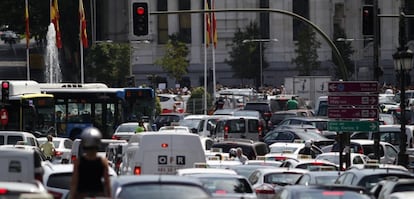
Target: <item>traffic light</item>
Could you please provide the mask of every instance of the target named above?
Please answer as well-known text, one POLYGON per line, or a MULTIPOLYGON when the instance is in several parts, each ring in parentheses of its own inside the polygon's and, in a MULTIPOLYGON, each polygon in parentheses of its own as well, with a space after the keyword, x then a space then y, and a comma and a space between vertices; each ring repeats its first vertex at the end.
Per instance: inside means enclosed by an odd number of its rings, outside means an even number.
POLYGON ((1 90, 2 96, 2 102, 3 104, 8 102, 9 98, 9 86, 10 86, 8 81, 2 81, 1 88, 2 86, 1 90))
POLYGON ((148 35, 149 30, 148 25, 149 27, 148 16, 148 3, 136 2, 132 5, 133 25, 133 31, 134 35, 139 36, 143 36, 148 35))
POLYGON ((364 5, 362 9, 362 29, 363 35, 373 35, 374 33, 374 19, 373 6, 371 5, 364 5))

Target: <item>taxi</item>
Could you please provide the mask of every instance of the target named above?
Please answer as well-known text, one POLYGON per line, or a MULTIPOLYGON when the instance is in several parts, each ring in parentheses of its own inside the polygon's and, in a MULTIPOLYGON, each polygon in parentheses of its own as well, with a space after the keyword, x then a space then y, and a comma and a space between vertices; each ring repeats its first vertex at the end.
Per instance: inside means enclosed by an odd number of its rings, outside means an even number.
POLYGON ((339 166, 334 163, 324 160, 320 160, 312 159, 310 156, 306 155, 298 155, 298 159, 288 159, 283 162, 280 167, 295 168, 305 169, 311 171, 330 170, 339 170, 339 166))

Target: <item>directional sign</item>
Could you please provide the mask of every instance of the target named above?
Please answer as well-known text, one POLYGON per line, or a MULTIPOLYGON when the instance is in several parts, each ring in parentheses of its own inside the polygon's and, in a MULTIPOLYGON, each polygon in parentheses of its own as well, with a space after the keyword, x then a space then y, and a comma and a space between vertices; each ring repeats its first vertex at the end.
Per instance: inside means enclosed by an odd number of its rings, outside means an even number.
POLYGON ((378 105, 378 95, 367 95, 363 96, 328 96, 328 105, 352 105, 356 106, 360 105, 367 106, 374 105, 378 105))
POLYGON ((378 118, 378 109, 374 108, 340 108, 336 107, 334 108, 329 107, 328 110, 328 116, 329 118, 340 119, 349 119, 368 118, 378 118))
POLYGON ((328 130, 330 131, 343 132, 378 132, 379 128, 379 122, 377 121, 328 121, 328 130))
POLYGON ((329 82, 328 85, 328 91, 331 92, 378 92, 378 82, 374 81, 337 81, 333 82, 329 82))

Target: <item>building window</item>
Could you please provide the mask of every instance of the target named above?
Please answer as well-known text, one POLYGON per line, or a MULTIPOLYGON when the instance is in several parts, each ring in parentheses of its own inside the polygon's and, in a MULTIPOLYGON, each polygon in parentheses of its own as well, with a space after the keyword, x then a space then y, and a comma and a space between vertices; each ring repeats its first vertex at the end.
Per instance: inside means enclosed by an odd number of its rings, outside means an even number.
MULTIPOLYGON (((414 20, 412 18, 408 17, 405 18, 406 22, 406 30, 408 35, 407 37, 407 41, 414 40, 414 20)), ((405 14, 410 15, 414 15, 414 3, 408 3, 413 1, 405 0, 405 14)))
MULTIPOLYGON (((293 13, 297 14, 307 19, 309 19, 309 0, 293 0, 293 13)), ((297 19, 293 19, 293 40, 296 41, 298 40, 299 31, 307 26, 305 23, 297 19)))
MULTIPOLYGON (((185 13, 183 14, 179 14, 179 35, 178 35, 180 40, 186 43, 191 43, 191 14, 189 13, 185 13)), ((179 0, 178 10, 191 10, 191 0, 179 0)))
MULTIPOLYGON (((269 13, 267 12, 261 12, 260 15, 260 30, 261 38, 264 39, 268 39, 270 38, 269 21, 269 13)), ((260 8, 269 8, 269 0, 260 0, 260 8)))
MULTIPOLYGON (((169 38, 168 33, 168 15, 158 15, 158 22, 157 27, 158 31, 158 44, 166 44, 169 38)), ((168 9, 168 5, 167 0, 157 0, 157 11, 167 11, 168 9)))

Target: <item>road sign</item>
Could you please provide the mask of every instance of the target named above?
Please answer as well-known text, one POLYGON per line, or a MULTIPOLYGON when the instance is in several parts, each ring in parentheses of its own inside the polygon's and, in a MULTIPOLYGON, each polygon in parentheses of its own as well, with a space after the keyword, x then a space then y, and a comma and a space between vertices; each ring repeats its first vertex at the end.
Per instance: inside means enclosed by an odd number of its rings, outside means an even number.
POLYGON ((328 91, 331 92, 378 92, 378 82, 374 81, 337 81, 333 82, 329 82, 328 85, 328 91))
POLYGON ((375 108, 349 108, 329 107, 328 110, 328 116, 329 118, 340 119, 349 119, 368 118, 378 118, 378 110, 375 108))
POLYGON ((352 105, 357 106, 362 105, 369 106, 378 105, 378 95, 366 95, 364 96, 328 96, 328 105, 352 105))
POLYGON ((328 130, 330 131, 343 132, 378 132, 379 128, 379 122, 377 121, 328 121, 328 130))

